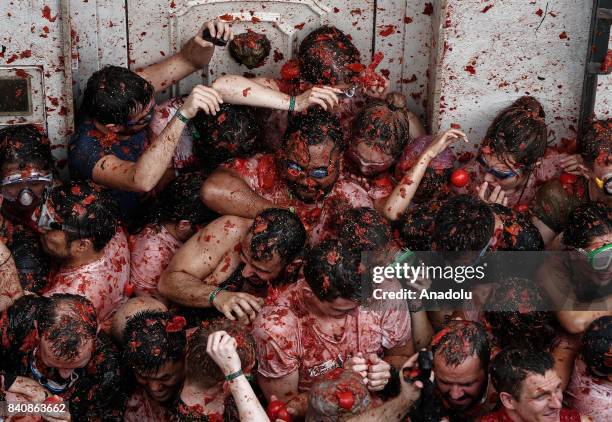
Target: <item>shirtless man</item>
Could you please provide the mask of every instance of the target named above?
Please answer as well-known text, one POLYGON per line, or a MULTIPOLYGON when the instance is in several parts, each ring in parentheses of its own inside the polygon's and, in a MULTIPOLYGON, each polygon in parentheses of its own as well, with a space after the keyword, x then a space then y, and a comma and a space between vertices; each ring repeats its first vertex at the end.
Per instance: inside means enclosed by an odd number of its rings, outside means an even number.
POLYGON ((194 235, 175 255, 161 277, 158 287, 159 292, 171 301, 190 307, 214 307, 231 320, 253 321, 264 300, 253 295, 264 296, 268 283, 286 278, 288 272, 287 268, 301 252, 306 240, 306 233, 297 216, 287 210, 272 208, 259 213, 253 220, 241 217, 227 216, 218 218, 194 235), (240 282, 231 291, 224 290, 235 281, 240 282))

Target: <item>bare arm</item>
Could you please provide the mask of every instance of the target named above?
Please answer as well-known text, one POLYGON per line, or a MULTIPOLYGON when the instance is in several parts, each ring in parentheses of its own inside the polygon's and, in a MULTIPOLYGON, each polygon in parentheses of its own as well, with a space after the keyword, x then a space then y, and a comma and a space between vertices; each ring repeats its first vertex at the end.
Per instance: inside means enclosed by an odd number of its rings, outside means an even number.
POLYGON ((391 365, 397 369, 401 369, 404 364, 414 353, 414 346, 412 341, 408 341, 406 345, 392 348, 385 351, 384 356, 384 360, 391 365))
POLYGON ((151 83, 154 87, 156 92, 164 89, 199 69, 208 65, 214 53, 215 48, 213 44, 202 39, 201 35, 205 27, 209 29, 213 37, 224 38, 226 41, 234 37, 228 23, 218 21, 216 22, 206 22, 200 29, 197 34, 188 41, 182 48, 180 52, 158 63, 146 67, 136 72, 142 77, 151 83))
POLYGON ((0 313, 12 305, 14 301, 23 295, 23 291, 20 282, 15 263, 10 251, 4 243, 0 242, 0 313))
MULTIPOLYGON (((250 79, 237 75, 228 75, 218 78, 211 86, 220 93, 224 101, 233 104, 253 106, 281 110, 289 110, 290 104, 291 96, 280 92, 274 81, 259 78, 256 80, 250 79)), ((338 99, 337 95, 342 91, 340 89, 325 86, 321 87, 314 87, 296 97, 294 106, 295 111, 303 111, 312 106, 317 105, 321 106, 324 110, 330 110, 338 104, 338 99)))
MULTIPOLYGON (((171 165, 173 154, 186 124, 175 116, 170 121, 164 129, 152 142, 149 148, 134 162, 123 160, 112 154, 106 155, 97 162, 93 170, 93 180, 104 186, 126 191, 145 192, 151 191, 163 177, 166 171, 171 165)), ((215 114, 220 108, 219 104, 221 100, 219 94, 212 89, 198 84, 192 91, 179 111, 187 118, 193 118, 200 109, 209 114, 215 114)))
POLYGON ((411 330, 413 338, 414 347, 417 351, 427 347, 430 343, 434 333, 432 325, 428 318, 427 312, 424 310, 411 313, 411 330))
POLYGON ((385 217, 393 221, 397 220, 409 206, 417 190, 429 164, 434 158, 448 147, 453 142, 459 139, 463 139, 467 142, 466 134, 456 129, 451 129, 435 137, 419 158, 418 162, 405 174, 386 201, 383 211, 385 217))
POLYGON ((205 180, 200 193, 202 201, 211 209, 223 215, 234 215, 246 218, 253 218, 259 213, 264 210, 275 206, 273 203, 262 197, 252 190, 244 180, 240 178, 237 174, 228 169, 218 168, 205 180))
POLYGON ((574 365, 574 361, 579 351, 580 345, 580 335, 575 335, 569 336, 563 335, 565 338, 555 344, 551 351, 554 361, 554 367, 555 371, 562 381, 562 390, 565 390, 570 380, 574 365))

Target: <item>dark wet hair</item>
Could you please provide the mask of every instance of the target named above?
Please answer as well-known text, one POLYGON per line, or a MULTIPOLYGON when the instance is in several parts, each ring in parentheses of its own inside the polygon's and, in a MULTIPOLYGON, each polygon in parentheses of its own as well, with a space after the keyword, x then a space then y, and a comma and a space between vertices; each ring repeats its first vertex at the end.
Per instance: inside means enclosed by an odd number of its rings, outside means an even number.
POLYGON ((61 218, 63 223, 72 228, 77 229, 76 233, 71 230, 64 231, 69 242, 81 239, 91 239, 94 250, 101 251, 111 240, 115 236, 118 224, 118 205, 108 192, 100 187, 89 182, 79 181, 74 181, 53 189, 50 196, 54 209, 61 218))
POLYGON ((247 68, 252 69, 263 65, 271 50, 271 45, 269 40, 265 34, 261 34, 248 29, 247 32, 236 35, 233 40, 229 42, 229 50, 230 54, 238 63, 246 66, 247 68))
POLYGON ((224 379, 224 375, 221 369, 207 353, 207 344, 209 336, 216 331, 225 331, 236 340, 237 345, 236 350, 240 359, 243 370, 248 370, 254 366, 256 358, 256 350, 255 342, 250 332, 242 325, 237 322, 228 320, 224 318, 215 321, 205 322, 190 336, 185 357, 185 368, 186 380, 190 380, 203 388, 207 388, 215 384, 224 379))
POLYGON ((328 240, 310 249, 307 253, 303 270, 305 279, 312 290, 319 300, 330 302, 338 298, 342 298, 356 301, 362 299, 360 254, 349 249, 336 240, 328 240))
POLYGON ((575 248, 586 248, 595 237, 606 235, 612 231, 612 208, 606 206, 605 204, 597 202, 587 202, 578 206, 569 214, 567 224, 563 234, 563 243, 567 246, 575 248))
POLYGON ((546 351, 551 345, 556 335, 556 319, 554 313, 548 310, 550 306, 549 302, 539 287, 527 278, 513 277, 507 277, 498 283, 484 305, 484 316, 494 338, 494 342, 501 348, 511 346, 519 348, 533 348, 546 351))
MULTIPOLYGON (((39 318, 39 313, 43 303, 51 300, 49 298, 35 295, 24 295, 19 298, 5 311, 7 316, 7 323, 3 325, 4 332, 1 340, 0 353, 0 362, 2 362, 4 370, 12 369, 16 370, 21 363, 21 359, 26 357, 30 350, 25 344, 28 338, 36 335, 36 322, 39 318)), ((36 344, 31 344, 32 348, 36 344)))
POLYGON ((611 360, 612 348, 612 316, 607 315, 599 318, 592 322, 587 328, 581 339, 582 345, 581 353, 586 366, 593 375, 599 377, 612 375, 612 364, 611 360))
POLYGON ((177 362, 183 359, 186 342, 186 335, 184 329, 184 324, 173 324, 174 321, 183 317, 174 316, 169 312, 153 310, 144 310, 136 314, 127 320, 123 336, 123 359, 125 364, 132 369, 141 374, 155 373, 164 365, 170 362, 177 362))
POLYGON ((180 175, 169 184, 161 193, 145 216, 137 225, 135 232, 142 230, 145 226, 153 224, 161 224, 169 222, 176 223, 183 220, 189 221, 193 225, 202 225, 206 224, 214 219, 216 214, 207 208, 200 199, 199 195, 200 189, 206 177, 200 172, 193 172, 180 175))
POLYGON ((88 80, 83 97, 82 110, 88 117, 104 125, 109 124, 124 125, 128 122, 131 115, 147 106, 154 93, 154 87, 147 81, 136 73, 124 67, 112 66, 107 66, 94 73, 88 80))
POLYGON ((457 195, 442 205, 435 218, 432 240, 432 249, 439 251, 475 251, 483 249, 490 240, 494 232, 495 217, 491 207, 483 201, 470 195, 457 195))
POLYGON ((336 116, 318 107, 313 107, 302 113, 292 116, 289 122, 283 138, 283 143, 285 147, 289 140, 296 137, 305 141, 308 146, 318 145, 331 141, 338 150, 342 151, 345 147, 344 142, 344 137, 340 123, 336 116))
POLYGON ((544 250, 545 245, 539 230, 531 221, 527 214, 516 212, 502 205, 494 203, 489 205, 494 213, 502 220, 504 228, 496 246, 496 250, 530 251, 539 250, 544 250))
POLYGON ((449 168, 443 169, 441 168, 435 169, 431 167, 427 167, 413 198, 413 203, 422 203, 434 198, 437 200, 444 200, 450 195, 451 191, 450 185, 449 183, 453 169, 449 168))
POLYGON ((345 82, 348 83, 355 74, 348 65, 360 63, 360 53, 347 35, 334 26, 322 26, 308 34, 300 44, 298 56, 300 63, 300 75, 303 80, 313 84, 333 85, 345 82))
POLYGON ((487 374, 490 355, 490 350, 486 332, 480 323, 462 320, 451 320, 438 332, 433 336, 431 343, 431 350, 434 356, 441 355, 447 365, 456 366, 461 364, 470 357, 475 356, 479 358, 481 367, 487 374))
POLYGON ((6 164, 17 163, 21 171, 29 165, 36 166, 42 170, 51 171, 53 168, 53 161, 49 141, 35 126, 29 124, 27 125, 18 125, 6 127, 0 130, 0 168, 6 164))
POLYGON ((40 293, 43 288, 47 285, 49 277, 50 265, 49 258, 42 248, 38 236, 28 229, 24 229, 15 231, 8 246, 14 258, 20 281, 22 288, 33 293, 40 293))
POLYGON ((261 261, 267 261, 273 258, 273 252, 278 254, 284 264, 287 264, 294 260, 303 250, 307 238, 307 234, 303 225, 298 217, 293 213, 285 209, 277 208, 270 208, 263 211, 256 216, 250 229, 250 231, 253 235, 250 242, 251 256, 255 259, 261 261))
POLYGON ((383 249, 392 241, 392 232, 391 227, 387 219, 374 209, 366 207, 352 208, 343 216, 338 237, 343 245, 348 249, 352 249, 358 252, 369 251, 375 251, 383 249))
POLYGON ((523 96, 498 114, 488 129, 482 145, 490 147, 493 153, 503 161, 510 155, 521 166, 532 168, 536 161, 543 156, 547 147, 547 127, 545 121, 545 114, 541 104, 534 97, 523 96))
POLYGON ((397 159, 409 140, 409 123, 406 99, 401 93, 388 93, 385 101, 375 100, 369 103, 353 121, 352 134, 352 142, 361 141, 365 142, 367 145, 376 147, 386 154, 394 157, 397 159))
POLYGON ((400 237, 404 245, 412 251, 428 251, 432 250, 432 235, 435 218, 442 205, 439 201, 430 201, 430 202, 419 204, 415 207, 408 208, 402 216, 397 222, 400 237))
POLYGON ((56 357, 69 360, 77 356, 80 349, 87 340, 95 339, 98 326, 96 313, 92 302, 83 296, 71 294, 57 293, 50 296, 48 301, 41 302, 37 321, 40 336, 51 342, 51 347, 56 357))
POLYGON ((262 129, 255 110, 251 107, 223 103, 220 107, 220 111, 215 115, 208 115, 201 111, 189 122, 194 140, 194 152, 204 169, 214 169, 218 165, 234 157, 248 157, 255 153, 259 146, 262 136, 262 129))
POLYGON ((579 144, 579 151, 584 160, 591 165, 598 159, 603 159, 602 164, 607 165, 611 164, 612 160, 612 122, 611 118, 606 120, 597 120, 591 123, 581 138, 579 144))
POLYGON ((493 358, 491 369, 491 377, 496 390, 498 393, 505 392, 510 394, 519 401, 523 384, 528 376, 534 374, 543 375, 548 371, 553 369, 554 361, 551 355, 544 351, 533 349, 523 349, 509 348, 503 350, 493 358))

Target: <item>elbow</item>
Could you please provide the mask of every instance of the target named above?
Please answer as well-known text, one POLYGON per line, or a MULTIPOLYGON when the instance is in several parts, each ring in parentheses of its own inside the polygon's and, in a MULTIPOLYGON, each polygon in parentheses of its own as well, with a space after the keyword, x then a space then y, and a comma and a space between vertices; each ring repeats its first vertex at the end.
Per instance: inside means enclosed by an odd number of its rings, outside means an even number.
POLYGON ((224 100, 226 100, 226 97, 231 93, 231 87, 236 85, 236 77, 231 75, 225 75, 218 78, 212 83, 211 87, 219 93, 224 100))
POLYGON ((209 208, 219 213, 219 207, 217 206, 222 200, 224 190, 223 185, 219 183, 218 177, 214 172, 210 177, 206 179, 202 186, 200 190, 200 197, 203 203, 209 208))
POLYGON ((132 187, 132 191, 139 193, 148 193, 154 189, 158 181, 156 181, 150 178, 135 175, 133 179, 132 187))

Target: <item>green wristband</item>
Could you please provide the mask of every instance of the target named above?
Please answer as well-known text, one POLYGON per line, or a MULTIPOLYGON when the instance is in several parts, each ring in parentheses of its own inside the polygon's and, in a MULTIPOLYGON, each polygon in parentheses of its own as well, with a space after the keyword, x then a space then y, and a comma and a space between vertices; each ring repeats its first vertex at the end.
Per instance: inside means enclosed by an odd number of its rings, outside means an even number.
POLYGON ((231 381, 243 375, 243 372, 241 368, 240 370, 225 376, 226 381, 231 381))
POLYGON ((214 307, 213 301, 214 303, 214 300, 220 291, 226 290, 222 287, 217 287, 210 293, 209 297, 209 301, 212 307, 213 305, 214 307))
POLYGON ((291 96, 290 98, 289 109, 288 111, 290 112, 294 112, 295 110, 296 97, 295 96, 291 96))
POLYGON ((188 123, 190 119, 183 115, 180 111, 181 110, 177 110, 175 114, 175 118, 176 117, 182 122, 186 124, 188 124, 188 123))

